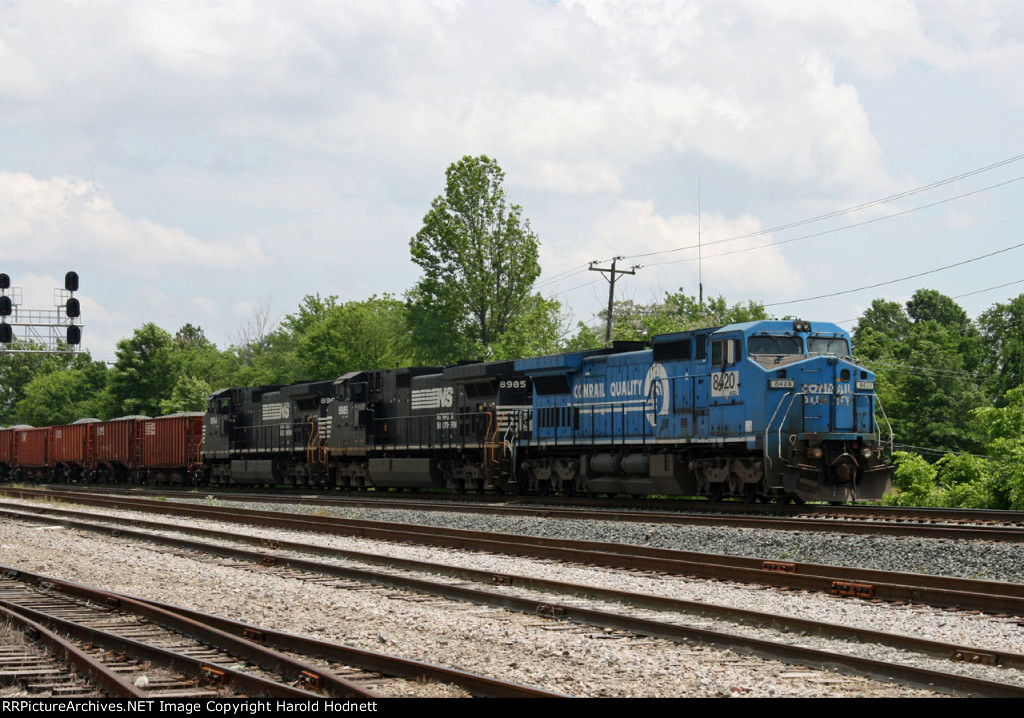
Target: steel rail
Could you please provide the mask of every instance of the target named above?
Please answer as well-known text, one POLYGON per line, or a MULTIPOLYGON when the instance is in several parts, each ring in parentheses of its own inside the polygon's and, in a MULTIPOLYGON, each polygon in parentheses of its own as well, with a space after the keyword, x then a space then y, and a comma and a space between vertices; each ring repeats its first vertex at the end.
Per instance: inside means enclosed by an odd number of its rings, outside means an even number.
MULTIPOLYGON (((637 523, 662 523, 680 525, 702 525, 816 532, 928 537, 932 538, 1024 542, 1024 512, 910 507, 788 505, 743 504, 739 503, 675 502, 679 507, 695 513, 651 509, 670 502, 649 499, 616 501, 552 497, 545 498, 525 496, 502 500, 502 504, 472 502, 472 497, 449 497, 436 501, 409 498, 397 499, 388 494, 372 500, 366 492, 359 498, 334 498, 263 493, 255 494, 224 493, 210 496, 227 501, 255 501, 271 503, 300 503, 333 506, 348 506, 505 515, 637 523), (635 510, 620 510, 611 507, 624 504, 635 510), (529 506, 540 501, 546 502, 541 506, 529 506), (551 503, 575 505, 563 507, 551 503), (510 501, 521 505, 509 506, 510 501)), ((130 495, 144 497, 150 492, 165 498, 197 499, 201 495, 195 492, 119 490, 90 488, 90 492, 102 495, 130 495)), ((70 490, 50 487, 50 493, 70 490)), ((21 489, 30 491, 48 492, 43 489, 21 489)))
MULTIPOLYGON (((291 551, 439 575, 491 585, 515 587, 624 603, 644 608, 682 612, 781 628, 786 630, 837 638, 872 642, 897 648, 908 649, 936 657, 1024 669, 1024 654, 953 644, 890 633, 707 603, 538 578, 523 575, 473 569, 425 561, 382 556, 373 553, 276 540, 272 541, 257 536, 156 522, 131 521, 138 528, 185 533, 234 542, 242 542, 279 551, 291 551)), ((60 524, 72 528, 147 541, 164 542, 166 538, 141 531, 127 530, 87 521, 56 519, 60 524)), ((225 557, 259 561, 263 565, 274 563, 291 566, 279 553, 234 553, 227 547, 218 550, 225 557)), ((178 548, 214 551, 205 544, 178 541, 169 537, 165 541, 178 548)), ((15 518, 22 515, 0 509, 0 514, 15 518)), ((174 611, 183 612, 188 610, 172 606, 174 611)), ((213 621, 227 621, 212 616, 213 621)), ((359 579, 361 575, 344 576, 359 579)))
POLYGON ((461 549, 467 549, 652 571, 658 571, 892 601, 899 601, 1024 616, 1024 584, 811 564, 600 542, 572 541, 522 535, 500 535, 484 532, 326 517, 319 517, 235 508, 215 508, 158 501, 147 502, 113 500, 87 496, 81 503, 122 509, 174 514, 251 524, 461 549))
MULTIPOLYGON (((290 672, 293 680, 317 685, 333 697, 381 698, 382 696, 326 671, 322 668, 276 652, 271 647, 347 663, 368 670, 413 680, 426 679, 454 684, 471 690, 481 697, 568 697, 563 694, 415 661, 257 626, 194 610, 116 592, 102 590, 12 567, 0 566, 0 572, 27 582, 54 587, 69 595, 110 606, 125 607, 153 622, 215 646, 270 670, 290 672)), ((231 553, 231 557, 252 560, 252 555, 231 553)), ((192 550, 203 550, 211 547, 193 542, 192 550)), ((143 533, 138 538, 158 538, 143 533)))
POLYGON ((449 683, 465 688, 475 695, 482 697, 507 698, 567 698, 565 694, 522 685, 467 672, 344 645, 261 627, 230 619, 148 599, 139 599, 155 607, 165 609, 265 645, 309 655, 314 654, 329 660, 342 662, 391 676, 398 676, 413 680, 426 680, 449 683))
POLYGON ((0 606, 67 634, 78 640, 119 652, 137 659, 172 668, 198 678, 208 675, 212 669, 221 674, 233 685, 256 694, 276 697, 310 699, 324 697, 317 694, 249 674, 224 664, 215 664, 110 632, 94 628, 6 600, 0 600, 0 606))
POLYGON ((16 571, 22 581, 27 576, 30 582, 43 583, 65 594, 129 612, 142 617, 154 623, 243 659, 268 671, 281 674, 290 680, 306 685, 315 686, 318 692, 302 691, 293 697, 381 698, 382 696, 328 672, 317 666, 243 639, 197 620, 153 605, 142 600, 108 591, 8 567, 0 567, 9 576, 16 571))
MULTIPOLYGON (((1024 696, 1024 687, 839 654, 764 640, 573 606, 502 594, 408 577, 322 563, 298 558, 222 546, 214 546, 168 537, 151 537, 158 542, 252 562, 264 566, 268 565, 357 580, 459 600, 485 604, 525 613, 534 614, 679 641, 697 641, 748 652, 761 656, 826 668, 838 668, 881 679, 898 678, 916 685, 930 686, 938 681, 945 689, 989 696, 1024 696)), ((1023 664, 1024 658, 1013 653, 985 651, 963 647, 944 647, 935 643, 932 648, 939 651, 946 650, 949 657, 984 662, 1004 660, 1015 666, 1023 664)), ((149 535, 135 531, 119 531, 120 535, 150 540, 149 535)), ((629 600, 635 596, 619 592, 608 592, 609 596, 617 594, 616 598, 629 600)), ((568 585, 534 580, 538 585, 563 586, 568 585)), ((666 599, 681 608, 686 602, 666 599)), ((919 644, 924 649, 928 641, 919 644)))
POLYGON ((91 680, 99 688, 114 697, 137 699, 147 698, 148 694, 124 679, 116 672, 94 658, 70 641, 50 630, 42 624, 4 606, 0 605, 0 617, 26 634, 33 640, 44 645, 46 650, 58 660, 69 663, 91 680))

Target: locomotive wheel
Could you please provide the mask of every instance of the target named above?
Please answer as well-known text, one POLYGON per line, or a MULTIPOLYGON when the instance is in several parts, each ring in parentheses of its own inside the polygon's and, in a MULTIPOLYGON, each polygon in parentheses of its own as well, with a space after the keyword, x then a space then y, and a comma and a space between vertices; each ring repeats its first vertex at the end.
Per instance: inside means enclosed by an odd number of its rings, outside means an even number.
POLYGON ((708 498, 710 502, 717 503, 721 502, 724 496, 725 488, 725 482, 717 482, 710 485, 708 498))
POLYGON ((743 490, 742 502, 745 504, 752 504, 757 501, 759 493, 757 484, 745 484, 743 490))

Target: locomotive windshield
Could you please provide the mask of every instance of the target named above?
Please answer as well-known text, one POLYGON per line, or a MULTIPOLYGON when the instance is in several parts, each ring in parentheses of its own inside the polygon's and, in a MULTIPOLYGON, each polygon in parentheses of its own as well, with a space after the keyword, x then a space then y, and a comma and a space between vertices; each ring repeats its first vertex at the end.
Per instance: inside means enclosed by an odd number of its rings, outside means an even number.
POLYGON ((809 353, 812 355, 834 355, 847 358, 851 356, 848 342, 845 337, 836 337, 812 336, 808 338, 809 344, 809 353))
POLYGON ((748 353, 766 355, 804 355, 803 343, 800 337, 796 336, 776 335, 759 334, 750 337, 748 341, 748 353))

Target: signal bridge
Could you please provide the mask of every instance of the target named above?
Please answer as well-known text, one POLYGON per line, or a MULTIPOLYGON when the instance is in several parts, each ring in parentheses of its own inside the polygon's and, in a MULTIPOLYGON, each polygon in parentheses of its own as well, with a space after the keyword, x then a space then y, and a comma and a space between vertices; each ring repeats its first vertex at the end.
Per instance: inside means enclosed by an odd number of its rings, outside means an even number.
POLYGON ((54 309, 35 310, 22 308, 22 292, 20 287, 11 287, 9 275, 0 273, 0 354, 68 354, 80 351, 82 331, 80 302, 73 294, 78 290, 79 280, 76 272, 70 271, 65 276, 65 287, 54 289, 54 309))

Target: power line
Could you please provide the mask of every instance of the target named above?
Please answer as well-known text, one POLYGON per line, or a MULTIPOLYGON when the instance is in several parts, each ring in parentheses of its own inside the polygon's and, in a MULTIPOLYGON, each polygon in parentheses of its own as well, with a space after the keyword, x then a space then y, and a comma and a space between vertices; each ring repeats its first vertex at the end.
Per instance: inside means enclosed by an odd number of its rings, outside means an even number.
POLYGON ((566 279, 571 276, 587 271, 588 264, 582 264, 563 271, 536 284, 535 287, 539 288, 557 281, 560 279, 566 279))
POLYGON ((1024 283, 1024 279, 1011 282, 966 293, 954 296, 950 299, 955 299, 970 296, 977 294, 1018 284, 1024 283))
MULTIPOLYGON (((961 294, 951 296, 950 299, 956 299, 974 295, 1019 284, 1024 283, 1024 279, 984 288, 961 294)), ((858 317, 856 318, 846 319, 833 322, 839 324, 847 324, 857 322, 859 322, 862 317, 858 317)))
MULTIPOLYGON (((859 205, 761 230, 705 243, 714 244, 729 242, 759 236, 840 216, 890 202, 943 186, 962 179, 989 171, 1024 159, 1024 153, 1000 161, 996 163, 886 197, 863 203, 859 205)), ((692 249, 698 245, 688 245, 672 249, 629 255, 628 260, 692 249)), ((916 209, 922 209, 998 187, 1024 178, 1012 180, 921 207, 916 209)), ((898 216, 907 212, 900 212, 880 219, 898 216)), ((849 225, 855 227, 865 223, 849 225)))
MULTIPOLYGON (((774 247, 799 241, 831 234, 897 217, 933 207, 1023 180, 1024 175, 1007 181, 952 197, 887 215, 844 226, 784 240, 770 242, 760 245, 728 251, 709 256, 717 257, 774 247)), ((634 255, 631 257, 639 257, 672 252, 696 248, 697 244, 685 247, 640 255, 634 255)), ((644 266, 658 266, 677 263, 694 261, 694 257, 693 258, 651 263, 644 266)), ((753 236, 760 233, 751 234, 704 243, 705 244, 719 244, 753 236)))
POLYGON ((601 279, 597 279, 571 288, 563 291, 554 293, 554 294, 550 296, 559 296, 567 294, 572 292, 578 289, 586 287, 597 283, 601 281, 601 279))
MULTIPOLYGON (((907 197, 1004 166, 1024 159, 1024 153, 948 178, 899 193, 844 209, 741 235, 664 250, 627 256, 631 259, 677 252, 708 245, 721 244, 763 235, 844 215, 907 197)), ((1004 186, 1024 179, 1024 177, 1018 177, 1007 181, 917 207, 865 221, 789 239, 712 255, 711 258, 778 246, 862 226, 929 208, 1004 186)), ((540 288, 587 271, 590 264, 573 266, 538 283, 535 287, 540 288)), ((653 263, 646 266, 656 266, 693 261, 693 258, 653 263)), ((562 295, 591 283, 555 294, 562 295)), ((597 263, 611 262, 610 258, 597 263)))
POLYGON ((639 265, 634 265, 628 270, 616 270, 616 262, 623 257, 616 257, 611 260, 611 269, 594 266, 600 262, 591 262, 589 270, 598 272, 608 275, 604 278, 609 282, 609 297, 608 301, 605 343, 610 346, 612 328, 614 301, 614 289, 617 279, 617 275, 635 275, 637 269, 639 269, 639 265))
POLYGON ((888 285, 915 278, 932 274, 956 267, 968 264, 1022 247, 1024 243, 1020 243, 1003 249, 948 265, 922 272, 874 284, 837 292, 805 298, 772 303, 763 305, 765 308, 843 295, 888 285))
POLYGON ((990 460, 990 456, 972 454, 965 452, 961 452, 924 447, 895 443, 893 448, 901 449, 911 449, 918 453, 926 453, 936 455, 950 455, 948 454, 971 456, 975 458, 990 460))
POLYGON ((950 370, 933 367, 920 367, 904 364, 896 364, 866 359, 858 357, 860 363, 870 366, 884 367, 881 373, 892 371, 930 378, 964 378, 980 384, 988 375, 981 373, 970 372, 959 370, 950 370))

